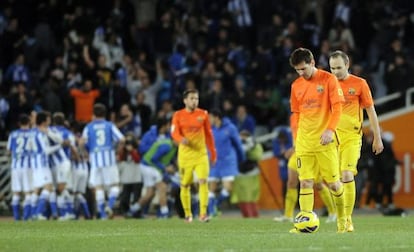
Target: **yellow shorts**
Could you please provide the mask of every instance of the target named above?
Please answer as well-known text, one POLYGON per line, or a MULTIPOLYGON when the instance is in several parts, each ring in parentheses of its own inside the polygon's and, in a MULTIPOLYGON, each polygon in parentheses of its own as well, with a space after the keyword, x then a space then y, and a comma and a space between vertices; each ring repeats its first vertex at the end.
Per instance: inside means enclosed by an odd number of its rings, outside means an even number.
POLYGON ((340 180, 338 152, 336 148, 333 148, 323 152, 305 153, 297 153, 297 163, 299 179, 300 180, 312 179, 316 182, 319 177, 327 183, 332 183, 340 180))
MULTIPOLYGON (((288 163, 288 169, 293 171, 297 173, 298 172, 298 168, 297 163, 296 153, 293 153, 291 157, 289 158, 288 163)), ((313 181, 316 183, 318 183, 322 181, 321 176, 319 175, 316 177, 318 178, 313 181)))
POLYGON ((199 158, 190 160, 186 159, 185 160, 179 159, 178 162, 180 178, 180 181, 182 185, 189 185, 194 182, 193 181, 193 173, 195 172, 196 175, 198 179, 199 180, 203 179, 207 180, 209 173, 209 168, 210 170, 208 156, 204 155, 199 158))
POLYGON ((341 171, 349 171, 353 172, 354 176, 357 175, 357 166, 360 156, 362 141, 360 136, 356 136, 354 133, 353 136, 341 136, 341 143, 339 147, 340 172, 341 171))

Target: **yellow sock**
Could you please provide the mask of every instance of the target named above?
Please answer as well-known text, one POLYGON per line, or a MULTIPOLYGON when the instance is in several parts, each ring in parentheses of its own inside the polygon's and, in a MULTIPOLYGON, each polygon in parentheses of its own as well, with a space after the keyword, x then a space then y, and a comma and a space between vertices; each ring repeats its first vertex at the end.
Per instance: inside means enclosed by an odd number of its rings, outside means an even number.
POLYGON ((298 200, 298 190, 295 188, 288 188, 286 193, 285 204, 285 208, 284 215, 287 217, 292 218, 294 215, 294 210, 298 200))
POLYGON ((355 204, 356 193, 355 182, 353 179, 352 181, 343 183, 344 187, 344 191, 345 199, 344 204, 345 214, 346 216, 350 216, 352 215, 355 204))
POLYGON ((190 188, 189 186, 185 187, 181 186, 180 189, 180 198, 185 215, 185 217, 189 217, 192 216, 191 207, 191 199, 190 188))
POLYGON ((335 214, 336 212, 334 203, 332 197, 331 193, 328 188, 324 185, 322 185, 322 189, 318 191, 319 194, 322 200, 328 211, 328 214, 331 215, 335 214))
POLYGON ((208 187, 207 183, 201 183, 203 184, 199 184, 199 194, 200 212, 200 216, 203 216, 207 214, 208 198, 209 190, 208 192, 208 187))
POLYGON ((306 188, 302 189, 301 187, 299 197, 299 203, 301 211, 309 212, 313 211, 314 203, 314 192, 313 188, 306 188))
POLYGON ((338 191, 331 191, 333 201, 334 201, 336 208, 337 215, 338 219, 344 217, 345 215, 344 205, 345 201, 344 188, 345 187, 341 185, 341 186, 338 191))

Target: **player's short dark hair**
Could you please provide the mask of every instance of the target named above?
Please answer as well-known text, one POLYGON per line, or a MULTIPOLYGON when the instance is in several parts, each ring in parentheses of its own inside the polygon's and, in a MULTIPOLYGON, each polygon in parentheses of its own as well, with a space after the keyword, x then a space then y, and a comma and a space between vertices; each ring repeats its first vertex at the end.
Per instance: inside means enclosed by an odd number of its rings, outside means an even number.
POLYGON ((303 48, 298 48, 294 50, 290 56, 289 61, 291 66, 293 67, 300 64, 300 63, 304 62, 307 64, 311 63, 312 60, 314 60, 314 57, 312 53, 309 49, 303 48))
POLYGON ((30 124, 30 117, 26 114, 20 114, 19 117, 19 122, 20 126, 25 126, 30 124))
POLYGON ((105 105, 101 103, 98 103, 94 105, 93 112, 96 117, 102 118, 106 117, 106 109, 105 105))
POLYGON ((188 97, 188 95, 193 93, 197 94, 199 93, 197 89, 188 89, 183 92, 183 97, 184 99, 188 97))
POLYGON ((64 125, 65 121, 65 117, 63 113, 61 112, 55 112, 53 115, 53 123, 56 125, 64 125))
POLYGON ((218 117, 220 119, 224 118, 223 117, 223 115, 220 109, 216 108, 212 109, 209 113, 213 116, 218 117))
POLYGON ((347 64, 349 63, 349 59, 348 55, 344 52, 340 50, 335 50, 337 51, 332 52, 329 57, 330 58, 336 58, 341 57, 346 65, 347 64))
POLYGON ((168 124, 169 122, 169 120, 167 118, 163 117, 159 118, 158 118, 156 122, 157 129, 159 129, 164 126, 168 124))
POLYGON ((45 122, 46 122, 49 117, 50 117, 50 113, 46 111, 41 111, 36 114, 36 125, 40 125, 45 122))

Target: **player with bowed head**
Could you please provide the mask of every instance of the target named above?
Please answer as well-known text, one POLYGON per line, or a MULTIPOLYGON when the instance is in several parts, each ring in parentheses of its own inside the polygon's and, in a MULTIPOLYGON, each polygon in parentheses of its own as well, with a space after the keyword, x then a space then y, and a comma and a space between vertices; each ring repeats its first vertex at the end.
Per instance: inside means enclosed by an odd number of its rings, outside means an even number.
POLYGON ((345 202, 345 213, 347 220, 346 226, 347 232, 353 232, 354 228, 352 220, 352 215, 355 203, 356 191, 354 177, 357 173, 357 164, 360 157, 362 142, 363 109, 366 110, 373 134, 372 150, 376 156, 383 151, 384 147, 381 137, 380 127, 375 109, 373 100, 370 89, 365 79, 361 78, 349 73, 349 57, 343 52, 338 50, 332 53, 329 59, 329 63, 331 71, 337 78, 341 87, 344 92, 345 101, 341 117, 337 126, 337 132, 341 142, 339 146, 340 170, 344 186, 345 202))
MULTIPOLYGON (((292 83, 290 103, 292 115, 291 116, 291 127, 293 132, 295 147, 296 159, 300 184, 299 201, 301 212, 312 212, 314 208, 314 191, 313 187, 316 179, 320 176, 327 184, 331 191, 336 208, 337 214, 337 229, 338 233, 345 233, 344 200, 344 191, 343 186, 340 180, 339 167, 339 161, 337 147, 339 142, 335 131, 341 115, 344 99, 342 91, 336 78, 332 73, 315 68, 315 61, 311 51, 304 48, 297 48, 291 55, 289 60, 291 65, 300 76, 292 83)), ((295 234, 297 231, 295 228, 290 231, 295 234)))
POLYGON ((209 156, 212 164, 216 163, 216 151, 209 116, 207 111, 198 108, 199 100, 199 94, 197 90, 193 89, 185 90, 183 96, 184 108, 174 113, 171 126, 171 135, 174 141, 179 144, 178 151, 178 162, 180 178, 180 198, 184 209, 186 222, 192 222, 191 201, 190 187, 193 182, 193 173, 194 171, 198 179, 199 189, 200 211, 199 220, 203 222, 208 222, 209 218, 207 214, 208 198, 208 187, 207 180, 209 173, 210 166, 209 161, 209 156))

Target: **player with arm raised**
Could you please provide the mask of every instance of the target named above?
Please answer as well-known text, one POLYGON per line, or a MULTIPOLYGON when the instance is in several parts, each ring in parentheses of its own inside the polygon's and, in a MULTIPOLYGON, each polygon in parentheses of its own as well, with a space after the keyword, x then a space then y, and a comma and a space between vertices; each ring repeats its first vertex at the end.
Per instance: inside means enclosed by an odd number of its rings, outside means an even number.
POLYGON ((344 185, 345 203, 345 214, 347 218, 347 225, 346 227, 348 232, 353 232, 354 228, 351 218, 355 204, 356 192, 354 177, 357 173, 357 164, 360 157, 362 142, 363 109, 366 110, 373 133, 372 150, 376 156, 383 151, 384 147, 382 142, 379 124, 370 89, 365 79, 361 78, 349 73, 349 57, 343 52, 338 50, 331 54, 329 61, 331 71, 337 78, 341 87, 344 92, 345 102, 343 106, 342 114, 337 127, 337 132, 341 141, 339 148, 340 167, 342 179, 344 185))
POLYGON ((113 208, 120 191, 119 186, 119 174, 116 162, 115 149, 114 145, 120 141, 124 141, 124 136, 120 131, 113 123, 106 120, 106 109, 105 105, 99 103, 94 105, 93 112, 94 114, 92 122, 88 123, 85 127, 82 134, 82 139, 89 154, 90 172, 89 183, 95 190, 95 197, 98 211, 101 219, 111 218, 113 214, 113 208), (104 187, 109 187, 108 204, 109 205, 105 206, 105 194, 104 187))
POLYGON ((178 162, 180 178, 180 198, 184 209, 186 222, 192 222, 191 201, 190 187, 193 182, 193 172, 195 172, 198 179, 199 187, 200 211, 199 220, 206 223, 209 219, 207 215, 208 195, 208 189, 207 180, 209 173, 209 153, 212 164, 216 163, 216 151, 211 126, 209 119, 208 112, 198 108, 199 98, 198 90, 190 89, 184 92, 183 96, 184 108, 174 113, 172 120, 171 130, 171 134, 174 141, 179 144, 178 151, 178 162))

